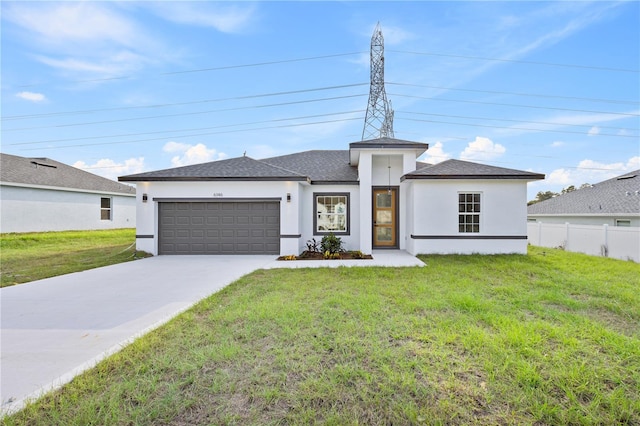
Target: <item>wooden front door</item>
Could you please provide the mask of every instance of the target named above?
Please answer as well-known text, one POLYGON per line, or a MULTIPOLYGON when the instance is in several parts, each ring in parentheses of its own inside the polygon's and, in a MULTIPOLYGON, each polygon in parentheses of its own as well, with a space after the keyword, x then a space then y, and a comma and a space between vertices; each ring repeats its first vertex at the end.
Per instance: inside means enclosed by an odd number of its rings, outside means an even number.
POLYGON ((373 248, 398 247, 397 234, 397 188, 373 189, 373 248))

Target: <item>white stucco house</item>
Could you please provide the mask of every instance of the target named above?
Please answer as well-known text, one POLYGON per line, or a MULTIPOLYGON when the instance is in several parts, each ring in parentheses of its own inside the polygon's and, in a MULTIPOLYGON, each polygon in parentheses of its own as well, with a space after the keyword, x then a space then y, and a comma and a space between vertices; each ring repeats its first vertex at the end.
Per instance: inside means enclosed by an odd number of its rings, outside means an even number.
POLYGON ((602 182, 572 191, 528 206, 528 221, 533 222, 540 222, 552 224, 602 225, 632 227, 640 227, 640 170, 636 170, 602 182))
POLYGON ((526 253, 527 239, 526 218, 527 182, 544 178, 545 175, 456 160, 450 160, 434 165, 417 162, 417 158, 429 148, 427 144, 390 138, 381 138, 350 143, 348 150, 314 150, 259 160, 241 157, 120 177, 119 181, 137 184, 137 249, 156 254, 298 254, 305 249, 307 241, 331 233, 341 237, 347 249, 370 253, 375 249, 399 249, 413 253, 526 253))
POLYGON ((78 230, 90 230, 124 228, 134 228, 136 224, 136 200, 134 187, 113 181, 47 158, 28 158, 1 153, 0 158, 0 233, 78 230))

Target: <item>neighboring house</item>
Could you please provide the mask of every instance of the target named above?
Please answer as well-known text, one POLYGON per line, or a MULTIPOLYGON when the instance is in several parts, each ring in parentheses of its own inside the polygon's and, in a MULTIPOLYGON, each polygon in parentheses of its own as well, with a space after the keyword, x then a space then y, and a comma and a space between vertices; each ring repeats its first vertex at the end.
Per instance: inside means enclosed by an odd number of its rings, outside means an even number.
POLYGON ((528 206, 527 212, 529 222, 560 223, 567 223, 585 225, 635 226, 640 227, 640 169, 599 183, 573 191, 528 206))
POLYGON ((542 179, 544 175, 455 160, 429 165, 415 161, 429 148, 427 144, 387 138, 350 143, 349 150, 314 150, 260 160, 243 157, 120 177, 119 181, 137 183, 137 249, 157 254, 296 254, 305 249, 307 240, 333 233, 342 239, 347 249, 369 253, 374 249, 401 249, 413 253, 526 253, 527 239, 526 218, 527 182, 542 179))
POLYGON ((0 154, 0 232, 29 232, 123 228, 134 228, 136 223, 135 188, 84 171, 47 158, 27 158, 6 154, 0 154))

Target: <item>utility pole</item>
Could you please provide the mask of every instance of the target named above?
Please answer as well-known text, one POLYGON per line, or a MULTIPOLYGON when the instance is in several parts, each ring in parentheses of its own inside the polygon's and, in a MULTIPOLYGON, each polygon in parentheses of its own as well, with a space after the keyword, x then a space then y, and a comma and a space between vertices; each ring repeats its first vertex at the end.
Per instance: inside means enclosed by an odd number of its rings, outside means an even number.
POLYGON ((394 138, 393 123, 393 118, 394 114, 390 103, 387 99, 384 83, 384 41, 379 22, 378 22, 374 30, 371 41, 370 62, 370 91, 363 132, 362 136, 362 140, 366 140, 387 137, 394 138))

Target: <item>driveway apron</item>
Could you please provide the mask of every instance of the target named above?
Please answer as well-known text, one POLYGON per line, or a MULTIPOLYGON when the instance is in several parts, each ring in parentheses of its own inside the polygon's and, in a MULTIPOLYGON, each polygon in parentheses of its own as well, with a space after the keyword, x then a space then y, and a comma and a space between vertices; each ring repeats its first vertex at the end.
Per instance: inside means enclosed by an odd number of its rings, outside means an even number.
POLYGON ((138 337, 167 321, 205 297, 219 290, 244 275, 261 268, 273 261, 275 256, 159 256, 37 281, 0 289, 1 324, 0 391, 3 412, 8 413, 20 409, 26 400, 34 398, 63 384, 138 337))

